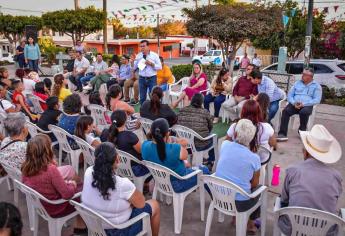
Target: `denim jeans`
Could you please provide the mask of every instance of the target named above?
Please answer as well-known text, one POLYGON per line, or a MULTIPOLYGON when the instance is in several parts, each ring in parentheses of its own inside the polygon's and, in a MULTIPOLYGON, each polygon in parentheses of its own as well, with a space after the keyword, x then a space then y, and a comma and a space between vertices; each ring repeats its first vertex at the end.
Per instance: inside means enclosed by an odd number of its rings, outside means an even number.
POLYGON ((226 97, 225 95, 221 94, 217 96, 214 96, 210 93, 206 95, 204 99, 204 108, 208 110, 209 112, 209 104, 212 102, 214 102, 214 115, 215 117, 219 117, 219 112, 221 108, 222 103, 225 101, 226 97))
MULTIPOLYGON (((213 145, 213 141, 211 140, 207 145, 203 146, 197 146, 195 147, 197 151, 201 151, 205 150, 209 148, 213 145)), ((211 149, 210 151, 209 149, 208 156, 209 154, 208 163, 211 163, 215 161, 215 154, 214 149, 211 149)))
POLYGON ((279 108, 279 101, 281 100, 277 100, 272 102, 271 101, 269 108, 269 113, 268 122, 271 122, 272 118, 273 119, 279 108))
POLYGON ((38 60, 28 60, 28 65, 31 70, 34 71, 38 72, 38 60))
MULTIPOLYGON (((176 178, 173 176, 172 175, 170 179, 173 188, 176 193, 181 193, 191 188, 197 184, 197 176, 194 176, 188 179, 184 180, 180 180, 176 178)), ((203 173, 204 174, 209 175, 210 173, 207 167, 202 165, 198 167, 203 173)), ((186 175, 187 175, 193 172, 194 170, 191 168, 187 168, 186 171, 186 175)), ((209 188, 207 186, 206 190, 209 192, 209 188)))
POLYGON ((162 84, 160 86, 163 91, 163 92, 167 90, 168 88, 168 84, 166 83, 162 84))
POLYGON ((89 82, 95 75, 95 73, 89 73, 83 77, 81 77, 77 78, 78 87, 79 86, 81 87, 86 85, 88 81, 89 82))
POLYGON ((149 90, 149 94, 155 85, 156 86, 157 79, 156 75, 148 78, 146 77, 139 76, 139 88, 140 100, 140 104, 144 104, 142 103, 146 100, 147 94, 147 90, 149 90))

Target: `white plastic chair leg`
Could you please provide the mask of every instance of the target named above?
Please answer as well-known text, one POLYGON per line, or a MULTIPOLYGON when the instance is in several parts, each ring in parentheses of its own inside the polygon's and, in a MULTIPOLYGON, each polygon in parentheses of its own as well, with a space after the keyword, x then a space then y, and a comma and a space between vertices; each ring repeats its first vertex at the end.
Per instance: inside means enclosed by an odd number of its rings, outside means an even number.
POLYGON ((38 234, 39 219, 39 217, 37 213, 38 212, 34 212, 33 214, 34 218, 33 220, 34 230, 33 229, 34 233, 34 236, 37 236, 38 234))
POLYGON ((13 181, 8 177, 7 176, 7 180, 8 190, 11 191, 12 191, 14 187, 13 185, 14 185, 13 181))
POLYGON ((175 234, 179 234, 181 233, 182 223, 183 214, 184 202, 185 197, 181 194, 175 194, 173 197, 174 218, 174 228, 175 234))
POLYGON ((218 211, 218 221, 219 223, 223 223, 224 221, 224 214, 222 212, 218 211))
POLYGON ((266 181, 266 186, 271 186, 272 174, 272 170, 273 166, 272 165, 272 161, 269 161, 267 164, 266 175, 267 183, 266 181))
POLYGON ((32 203, 31 205, 30 199, 26 197, 27 202, 27 206, 28 212, 29 222, 30 230, 33 231, 34 231, 35 227, 35 211, 33 205, 32 203))
POLYGON ((157 199, 157 196, 158 188, 156 184, 155 182, 155 184, 152 195, 152 199, 155 200, 157 199))
POLYGON ((249 215, 248 215, 245 213, 238 213, 236 216, 236 236, 246 236, 246 232, 247 226, 249 215))
POLYGON ((205 203, 205 193, 204 184, 202 181, 199 186, 200 198, 200 207, 201 213, 200 211, 201 215, 201 221, 204 221, 205 203))
POLYGON ((16 206, 18 206, 18 202, 19 196, 18 197, 19 191, 18 193, 18 188, 17 185, 16 187, 14 183, 14 202, 16 206))
POLYGON ((209 207, 208 212, 206 223, 205 236, 209 236, 210 231, 212 223, 213 216, 214 212, 214 206, 213 202, 211 202, 209 207))
POLYGON ((133 180, 135 187, 136 185, 137 190, 141 192, 142 193, 143 193, 144 183, 145 179, 142 177, 137 177, 133 180))
POLYGON ((50 221, 48 222, 49 234, 51 236, 61 236, 62 225, 60 223, 52 221, 50 221))
POLYGON ((63 155, 62 151, 62 147, 59 146, 59 155, 58 153, 59 157, 58 158, 59 166, 61 166, 62 160, 62 153, 63 155))
POLYGON ((261 235, 265 235, 266 226, 267 216, 267 192, 263 192, 261 197, 262 199, 262 203, 260 207, 262 208, 260 208, 261 212, 260 210, 261 227, 261 235))

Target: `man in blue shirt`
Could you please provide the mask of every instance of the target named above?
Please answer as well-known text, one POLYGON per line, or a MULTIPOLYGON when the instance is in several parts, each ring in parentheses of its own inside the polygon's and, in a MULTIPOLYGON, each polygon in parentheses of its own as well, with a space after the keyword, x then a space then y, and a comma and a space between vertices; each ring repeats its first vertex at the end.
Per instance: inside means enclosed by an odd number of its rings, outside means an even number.
POLYGON ((139 68, 139 83, 140 105, 146 100, 147 88, 150 93, 152 89, 157 83, 157 71, 163 69, 158 55, 150 50, 149 45, 149 40, 142 40, 140 43, 140 47, 141 51, 136 57, 133 63, 133 71, 139 68))
POLYGON ((118 83, 122 88, 127 80, 132 78, 131 64, 130 66, 129 61, 129 56, 125 55, 123 55, 121 59, 121 65, 119 69, 119 78, 117 79, 118 83))
POLYGON ((251 82, 256 85, 258 89, 258 93, 266 93, 268 96, 270 100, 269 112, 268 123, 272 120, 279 108, 279 101, 284 98, 284 92, 279 88, 277 86, 274 81, 270 78, 266 76, 263 76, 261 72, 257 69, 255 69, 250 73, 249 77, 251 78, 251 82))
POLYGON ((294 85, 291 89, 288 94, 288 104, 283 111, 282 114, 280 129, 279 131, 277 141, 288 141, 287 135, 289 120, 292 115, 299 114, 300 120, 300 125, 299 130, 304 131, 306 130, 308 121, 311 114, 313 110, 313 106, 320 103, 322 94, 322 90, 320 84, 313 80, 314 71, 312 68, 304 69, 301 80, 296 81, 294 85))

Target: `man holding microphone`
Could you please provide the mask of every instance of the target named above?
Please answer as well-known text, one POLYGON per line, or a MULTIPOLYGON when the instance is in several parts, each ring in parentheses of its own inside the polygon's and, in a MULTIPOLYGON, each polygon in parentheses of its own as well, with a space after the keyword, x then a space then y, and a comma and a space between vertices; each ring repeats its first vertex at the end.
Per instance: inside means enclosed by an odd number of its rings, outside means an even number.
POLYGON ((149 40, 142 40, 140 43, 141 52, 136 56, 135 61, 131 60, 132 68, 133 66, 133 71, 139 70, 139 84, 140 104, 142 104, 146 99, 147 90, 148 88, 150 93, 152 89, 157 83, 157 71, 163 69, 158 55, 154 52, 150 51, 149 44, 149 40))

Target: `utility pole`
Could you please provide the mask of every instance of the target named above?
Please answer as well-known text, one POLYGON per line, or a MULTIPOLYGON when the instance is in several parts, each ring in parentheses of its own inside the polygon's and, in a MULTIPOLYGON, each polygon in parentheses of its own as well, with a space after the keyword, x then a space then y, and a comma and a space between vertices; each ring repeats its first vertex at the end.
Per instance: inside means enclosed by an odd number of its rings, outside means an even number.
POLYGON ((195 0, 195 7, 198 8, 198 0, 195 0))
MULTIPOLYGON (((194 41, 194 51, 193 56, 198 55, 198 40, 195 36, 194 41)), ((198 6, 198 0, 195 0, 195 7, 197 10, 198 6)))
POLYGON ((310 57, 311 51, 311 45, 312 31, 313 13, 313 6, 314 0, 309 0, 308 9, 308 14, 306 32, 305 43, 305 47, 304 52, 305 50, 304 61, 304 66, 305 68, 309 68, 310 57))
POLYGON ((108 54, 107 36, 107 0, 103 0, 103 11, 105 15, 103 30, 103 35, 104 49, 104 53, 107 54, 108 54))
POLYGON ((159 22, 159 12, 157 15, 157 41, 158 51, 157 52, 159 56, 160 54, 160 37, 159 22))
POLYGON ((74 0, 75 10, 79 9, 80 7, 80 0, 74 0))
POLYGON ((208 6, 212 5, 211 4, 211 0, 208 0, 208 6))

